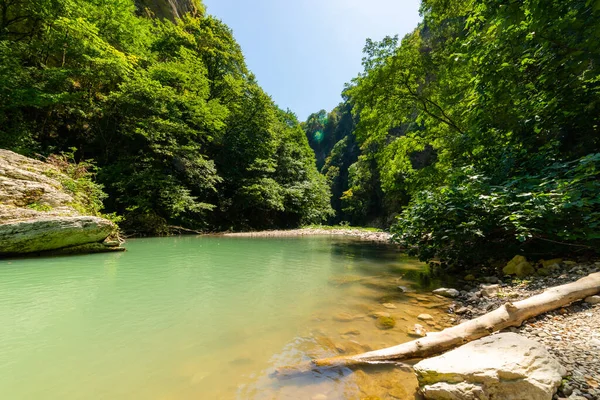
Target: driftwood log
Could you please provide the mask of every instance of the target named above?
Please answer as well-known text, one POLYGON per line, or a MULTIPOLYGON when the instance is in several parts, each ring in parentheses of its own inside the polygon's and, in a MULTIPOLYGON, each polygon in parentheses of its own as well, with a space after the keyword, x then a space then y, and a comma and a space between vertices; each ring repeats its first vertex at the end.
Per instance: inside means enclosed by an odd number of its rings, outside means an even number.
POLYGON ((321 368, 336 367, 356 367, 370 364, 387 363, 396 363, 406 360, 427 358, 436 355, 506 328, 520 326, 523 321, 538 315, 551 311, 600 292, 600 271, 571 283, 547 289, 542 293, 514 303, 508 302, 495 310, 477 318, 446 329, 440 332, 428 333, 426 337, 415 340, 391 347, 350 356, 340 356, 313 360, 304 364, 280 368, 276 373, 283 375, 301 373, 321 368))

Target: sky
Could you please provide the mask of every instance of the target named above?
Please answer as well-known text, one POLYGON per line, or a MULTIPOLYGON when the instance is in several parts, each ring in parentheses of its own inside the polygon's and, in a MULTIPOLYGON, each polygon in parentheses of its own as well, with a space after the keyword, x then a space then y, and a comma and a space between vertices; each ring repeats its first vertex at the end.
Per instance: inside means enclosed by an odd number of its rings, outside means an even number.
POLYGON ((258 82, 280 108, 292 110, 302 122, 312 113, 324 109, 329 111, 342 101, 341 94, 345 84, 362 72, 362 51, 366 39, 380 40, 387 35, 398 35, 402 37, 414 29, 420 20, 418 12, 420 0, 203 0, 209 14, 219 18, 232 29, 236 39, 241 46, 249 68, 256 76, 258 82))

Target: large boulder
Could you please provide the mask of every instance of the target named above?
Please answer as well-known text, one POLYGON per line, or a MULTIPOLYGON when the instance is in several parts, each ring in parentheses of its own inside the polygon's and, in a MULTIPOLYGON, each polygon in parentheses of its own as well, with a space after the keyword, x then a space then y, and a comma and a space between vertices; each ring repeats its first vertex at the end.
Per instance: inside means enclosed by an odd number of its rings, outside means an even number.
POLYGON ((95 216, 83 215, 80 211, 83 207, 67 188, 70 178, 61 172, 56 166, 26 157, 10 151, 0 149, 0 256, 36 253, 69 248, 69 252, 96 252, 105 249, 109 251, 119 247, 113 243, 106 246, 100 244, 116 230, 116 226, 108 220, 95 216))
POLYGON ((414 366, 421 390, 426 399, 439 400, 551 400, 566 373, 565 369, 551 356, 543 345, 514 333, 502 333, 474 341, 437 357, 425 359, 414 366))
POLYGON ((43 219, 36 219, 0 225, 0 254, 21 254, 45 251, 101 242, 113 232, 115 228, 111 222, 105 219, 89 216, 76 216, 72 217, 59 217, 43 219))

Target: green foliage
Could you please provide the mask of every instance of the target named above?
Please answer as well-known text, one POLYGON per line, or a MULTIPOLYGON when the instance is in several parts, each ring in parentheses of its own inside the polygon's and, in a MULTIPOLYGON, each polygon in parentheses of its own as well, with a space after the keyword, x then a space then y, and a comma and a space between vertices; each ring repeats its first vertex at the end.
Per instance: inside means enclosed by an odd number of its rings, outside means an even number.
POLYGON ((574 247, 580 249, 592 248, 600 243, 600 201, 597 195, 600 188, 600 154, 594 154, 571 162, 551 164, 538 175, 522 176, 499 185, 492 185, 489 178, 475 173, 472 169, 464 169, 457 172, 448 185, 418 193, 412 200, 411 206, 405 209, 393 229, 397 240, 422 259, 427 260, 437 257, 469 264, 486 261, 490 258, 509 258, 523 249, 539 255, 552 254, 558 250, 567 251, 574 247))
POLYGON ((326 179, 331 192, 331 204, 336 215, 329 218, 329 223, 338 223, 344 220, 349 220, 354 224, 364 224, 366 219, 363 215, 355 214, 344 205, 345 192, 349 190, 350 167, 358 161, 359 149, 352 133, 356 125, 355 118, 352 114, 352 105, 349 101, 341 104, 328 114, 323 110, 316 114, 312 114, 302 126, 307 137, 309 144, 315 153, 317 160, 317 165, 326 179))
MULTIPOLYGON (((91 172, 91 159, 98 167, 96 176, 108 195, 103 204, 108 211, 124 217, 122 226, 130 232, 140 234, 169 234, 172 225, 194 229, 215 229, 297 226, 302 223, 323 221, 331 214, 325 180, 316 172, 314 157, 295 118, 279 109, 257 84, 245 64, 243 55, 229 28, 219 20, 205 14, 203 5, 197 2, 195 11, 174 22, 151 20, 137 15, 133 0, 0 0, 0 11, 4 10, 9 18, 0 20, 0 146, 26 154, 54 154, 77 148, 70 161, 79 161, 78 168, 91 172)), ((96 215, 102 208, 102 197, 86 172, 70 171, 65 158, 53 158, 73 178, 62 184, 75 195, 81 209, 96 215)))
POLYGON ((36 211, 45 212, 51 211, 53 209, 51 206, 44 204, 42 204, 35 202, 34 203, 28 204, 27 207, 28 208, 36 211))
MULTIPOLYGON (((70 205, 83 214, 98 216, 105 216, 100 212, 104 209, 103 201, 107 196, 103 190, 103 186, 94 181, 96 168, 94 164, 88 161, 84 161, 77 163, 74 159, 74 152, 76 148, 67 153, 62 153, 58 155, 50 155, 46 161, 51 165, 58 169, 63 175, 59 175, 60 181, 65 191, 72 195, 75 201, 70 205)), ((114 217, 110 218, 115 221, 114 217)))

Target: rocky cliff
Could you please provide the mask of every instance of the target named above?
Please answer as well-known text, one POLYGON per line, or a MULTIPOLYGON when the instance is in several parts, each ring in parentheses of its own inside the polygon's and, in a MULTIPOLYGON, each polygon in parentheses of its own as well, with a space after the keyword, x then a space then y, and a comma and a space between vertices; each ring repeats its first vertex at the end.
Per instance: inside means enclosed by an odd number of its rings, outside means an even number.
POLYGON ((200 9, 200 3, 196 0, 136 0, 136 5, 140 13, 159 18, 165 18, 173 21, 177 18, 181 18, 184 14, 189 13, 196 14, 200 9))
POLYGON ((115 240, 107 239, 116 231, 116 227, 111 221, 95 216, 82 215, 76 200, 65 185, 70 179, 53 165, 25 157, 9 151, 0 149, 0 256, 27 254, 44 252, 73 253, 123 250, 115 240))

